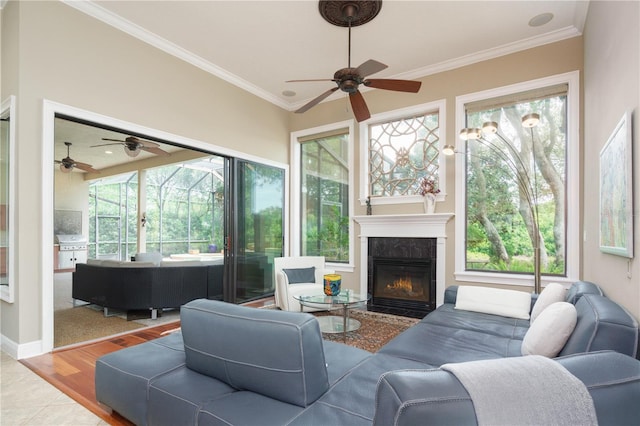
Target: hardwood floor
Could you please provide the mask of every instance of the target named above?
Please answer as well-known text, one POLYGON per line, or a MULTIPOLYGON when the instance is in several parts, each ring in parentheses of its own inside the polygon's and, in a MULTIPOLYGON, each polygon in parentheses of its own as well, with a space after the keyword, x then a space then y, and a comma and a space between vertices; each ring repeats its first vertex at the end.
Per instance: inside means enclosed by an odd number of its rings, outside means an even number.
MULTIPOLYGON (((101 356, 124 348, 134 346, 161 337, 164 333, 178 328, 181 324, 177 321, 157 326, 134 331, 127 334, 105 338, 104 340, 58 349, 51 353, 19 361, 24 365, 111 425, 126 426, 132 425, 131 422, 97 402, 95 395, 95 362, 101 356)), ((258 308, 273 304, 275 300, 271 297, 248 303, 244 305, 258 308)))
POLYGON ((95 376, 95 362, 99 356, 161 337, 163 332, 169 331, 179 327, 179 321, 150 328, 147 328, 124 335, 110 338, 100 341, 70 348, 57 350, 51 353, 23 360, 21 362, 41 377, 59 389, 111 425, 132 425, 132 423, 98 403, 95 396, 94 380, 95 376))

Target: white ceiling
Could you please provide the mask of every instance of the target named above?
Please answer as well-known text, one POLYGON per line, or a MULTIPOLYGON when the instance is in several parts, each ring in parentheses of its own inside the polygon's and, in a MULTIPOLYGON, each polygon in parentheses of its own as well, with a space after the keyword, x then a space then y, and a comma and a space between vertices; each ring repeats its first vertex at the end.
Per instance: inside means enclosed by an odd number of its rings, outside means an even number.
MULTIPOLYGON (((335 71, 348 65, 348 29, 328 24, 319 13, 317 0, 264 1, 71 1, 63 0, 67 4, 203 69, 208 72, 283 108, 293 111, 333 86, 333 82, 284 83, 291 79, 331 79, 335 71), (295 96, 284 96, 284 91, 295 91, 295 96)), ((419 1, 383 0, 380 13, 370 22, 352 29, 352 52, 351 65, 355 67, 370 58, 389 65, 385 71, 375 74, 376 78, 416 79, 435 73, 540 45, 580 35, 586 18, 589 1, 419 1), (528 24, 533 17, 545 13, 553 13, 553 19, 545 25, 534 27, 528 24)), ((61 149, 66 157, 66 148, 56 137, 56 159, 61 149)), ((338 91, 327 99, 332 100, 344 95, 338 91)), ((71 155, 79 161, 90 162, 82 158, 71 155)))

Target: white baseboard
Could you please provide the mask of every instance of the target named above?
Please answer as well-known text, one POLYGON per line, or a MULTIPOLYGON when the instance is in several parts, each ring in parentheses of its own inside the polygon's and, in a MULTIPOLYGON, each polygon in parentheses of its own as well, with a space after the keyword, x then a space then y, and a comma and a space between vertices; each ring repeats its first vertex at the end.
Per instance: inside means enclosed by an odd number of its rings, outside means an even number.
POLYGON ((40 355, 44 353, 42 343, 40 340, 23 344, 19 344, 8 338, 4 335, 0 335, 0 348, 11 357, 15 359, 22 359, 40 355))

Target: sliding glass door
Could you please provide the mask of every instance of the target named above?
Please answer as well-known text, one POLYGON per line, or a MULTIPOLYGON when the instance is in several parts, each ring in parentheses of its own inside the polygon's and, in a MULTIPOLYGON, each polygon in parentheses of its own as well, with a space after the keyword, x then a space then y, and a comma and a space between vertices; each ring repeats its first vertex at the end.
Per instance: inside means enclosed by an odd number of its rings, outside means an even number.
POLYGON ((230 269, 231 283, 235 283, 233 290, 235 303, 240 303, 273 294, 275 284, 273 280, 273 259, 283 254, 283 233, 285 173, 283 169, 267 165, 241 160, 235 160, 233 169, 236 198, 233 203, 231 216, 233 225, 232 237, 228 243, 233 262, 230 269))

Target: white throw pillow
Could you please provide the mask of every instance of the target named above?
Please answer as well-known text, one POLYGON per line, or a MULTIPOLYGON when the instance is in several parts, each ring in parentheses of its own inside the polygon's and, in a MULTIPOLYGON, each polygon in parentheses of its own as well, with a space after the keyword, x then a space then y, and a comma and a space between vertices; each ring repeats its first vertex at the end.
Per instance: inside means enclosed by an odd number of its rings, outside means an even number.
POLYGON ((457 293, 455 309, 484 313, 522 319, 529 319, 531 296, 529 293, 519 291, 473 286, 459 286, 457 293))
POLYGON ((522 344, 521 351, 522 355, 539 355, 549 357, 555 357, 562 349, 571 335, 577 323, 577 311, 573 304, 566 302, 557 302, 552 304, 542 311, 535 321, 530 327, 524 337, 522 344))
POLYGON ((566 299, 566 293, 567 291, 564 286, 558 283, 549 283, 541 292, 532 309, 530 320, 532 324, 535 320, 544 309, 554 303, 559 302, 564 302, 566 299))

